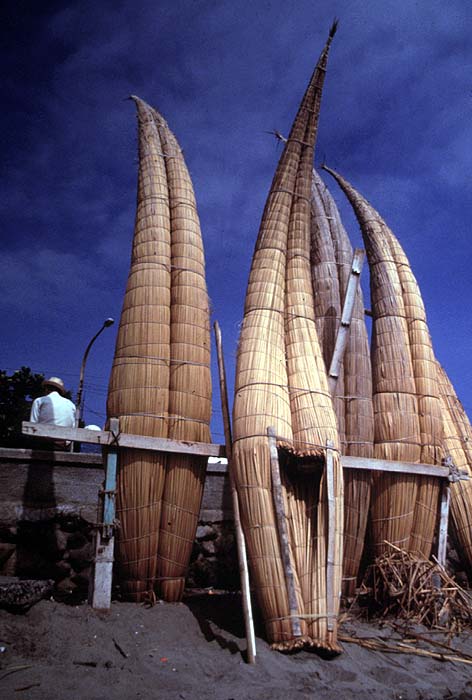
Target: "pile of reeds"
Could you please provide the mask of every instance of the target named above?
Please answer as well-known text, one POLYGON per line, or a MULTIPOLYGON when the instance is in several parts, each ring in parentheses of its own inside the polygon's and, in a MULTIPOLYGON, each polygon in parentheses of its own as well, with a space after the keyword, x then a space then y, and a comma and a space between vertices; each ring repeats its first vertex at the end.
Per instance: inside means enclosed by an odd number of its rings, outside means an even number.
POLYGON ((388 616, 446 631, 451 635, 458 634, 466 626, 472 625, 472 596, 449 576, 444 568, 437 563, 420 558, 412 553, 387 544, 388 551, 369 566, 359 593, 359 602, 368 607, 370 612, 377 616, 386 617, 388 616))
MULTIPOLYGON (((178 143, 161 115, 137 97, 133 97, 137 107, 139 134, 139 165, 137 209, 130 270, 121 316, 109 386, 107 415, 120 418, 120 430, 127 433, 184 440, 208 442, 211 404, 209 305, 206 288, 203 249, 193 187, 178 143)), ((159 592, 166 600, 180 600, 199 513, 207 459, 123 448, 120 453, 118 483, 117 516, 120 522, 117 550, 120 583, 124 597, 142 601, 157 583, 159 592)))
MULTIPOLYGON (((371 300, 373 319, 372 354, 374 420, 375 424, 374 457, 392 460, 440 464, 442 456, 442 421, 435 359, 427 325, 423 301, 409 263, 399 243, 376 210, 342 177, 332 170, 323 166, 336 180, 348 198, 358 218, 366 247, 370 270, 371 300)), ((385 540, 429 558, 437 520, 439 489, 439 479, 386 473, 374 475, 372 489, 371 520, 374 554, 379 557, 385 549, 385 540)))
POLYGON ((342 474, 338 454, 334 460, 335 528, 335 561, 330 564, 334 573, 332 598, 327 596, 327 486, 323 467, 327 440, 339 451, 338 433, 322 355, 316 329, 310 269, 310 198, 311 176, 321 95, 329 47, 335 30, 334 26, 307 88, 278 165, 264 210, 251 268, 238 351, 233 422, 234 441, 233 458, 243 526, 246 534, 250 566, 269 640, 279 649, 292 649, 306 644, 337 651, 336 627, 341 575, 342 545, 342 474), (271 491, 270 459, 267 432, 268 426, 275 429, 278 446, 292 456, 281 460, 283 498, 289 534, 290 567, 293 572, 297 612, 290 608, 288 591, 271 491), (317 464, 313 472, 301 474, 293 467, 300 459, 309 459, 317 464))
MULTIPOLYGON (((336 203, 317 172, 313 170, 311 205, 311 264, 316 323, 326 369, 330 366, 341 318, 342 308, 350 276, 353 256, 353 249, 341 219, 336 203)), ((333 398, 343 454, 370 458, 373 454, 374 429, 372 395, 372 381, 369 342, 365 320, 363 294, 359 285, 356 296, 342 368, 334 389, 333 398)), ((347 470, 344 474, 344 544, 343 567, 343 596, 350 597, 354 594, 364 543, 370 502, 371 472, 356 470, 347 470)))

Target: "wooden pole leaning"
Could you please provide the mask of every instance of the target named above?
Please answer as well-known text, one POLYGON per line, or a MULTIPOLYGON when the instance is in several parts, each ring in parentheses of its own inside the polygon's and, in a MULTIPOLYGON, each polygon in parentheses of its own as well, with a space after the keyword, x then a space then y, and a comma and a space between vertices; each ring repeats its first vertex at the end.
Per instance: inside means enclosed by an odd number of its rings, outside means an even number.
POLYGON ((278 453, 276 438, 276 430, 272 427, 268 427, 267 431, 269 444, 273 497, 278 530, 282 561, 286 584, 292 631, 293 637, 300 637, 302 634, 296 595, 295 582, 294 574, 290 557, 289 542, 285 510, 283 498, 278 453))
POLYGON ((238 556, 246 637, 247 647, 247 661, 250 665, 256 662, 256 647, 249 578, 246 545, 243 531, 241 525, 238 496, 234 481, 232 465, 232 437, 226 377, 221 332, 218 322, 215 320, 214 327, 218 363, 220 387, 220 393, 224 427, 226 453, 228 464, 228 472, 230 483, 234 520, 238 556))
MULTIPOLYGON (((116 507, 115 503, 117 470, 118 466, 118 445, 114 444, 104 449, 105 461, 105 483, 104 488, 99 495, 99 504, 100 520, 95 533, 95 552, 93 568, 93 574, 90 579, 89 599, 92 608, 102 610, 108 610, 111 605, 111 596, 115 540, 114 535, 116 507)), ((109 430, 114 436, 119 434, 119 419, 111 418, 109 422, 109 430)))
POLYGON ((364 249, 356 248, 354 252, 349 280, 346 290, 341 317, 340 324, 337 332, 333 354, 328 374, 328 381, 330 392, 333 396, 341 368, 342 362, 349 336, 354 306, 365 254, 364 249))
POLYGON ((335 520, 336 516, 335 509, 334 478, 334 445, 331 440, 327 440, 326 447, 326 477, 327 489, 328 511, 327 553, 326 580, 327 616, 327 629, 332 632, 334 625, 336 596, 334 588, 335 543, 335 520))

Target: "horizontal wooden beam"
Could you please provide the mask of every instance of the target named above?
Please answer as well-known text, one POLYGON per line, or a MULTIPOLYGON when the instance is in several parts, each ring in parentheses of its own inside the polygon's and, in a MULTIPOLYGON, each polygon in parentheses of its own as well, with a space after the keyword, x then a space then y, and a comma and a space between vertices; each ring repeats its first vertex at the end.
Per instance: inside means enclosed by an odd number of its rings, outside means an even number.
MULTIPOLYGON (((146 450, 177 453, 192 454, 211 457, 225 457, 225 446, 219 444, 179 441, 120 433, 117 437, 117 446, 146 450)), ((392 472, 427 476, 448 477, 450 473, 449 467, 414 463, 389 461, 379 459, 348 456, 341 456, 342 468, 392 472)), ((107 446, 114 444, 114 435, 109 431, 96 431, 79 428, 66 428, 46 424, 22 422, 22 432, 27 435, 53 439, 67 440, 107 446)), ((57 453, 59 461, 79 462, 83 459, 89 461, 94 457, 98 461, 100 457, 91 455, 83 456, 77 453, 57 453)), ((20 452, 26 456, 32 452, 39 457, 40 452, 25 450, 20 452)), ((218 471, 225 471, 225 465, 211 465, 218 471)), ((49 454, 45 450, 44 459, 49 454)))
POLYGON ((37 437, 95 444, 106 446, 116 445, 129 448, 205 456, 225 457, 225 447, 219 444, 171 440, 167 439, 121 433, 115 436, 111 431, 98 431, 81 428, 68 428, 41 423, 22 422, 22 434, 37 437))
POLYGON ((365 458, 350 456, 342 456, 341 461, 343 468, 402 473, 416 475, 434 476, 444 478, 449 476, 450 471, 448 467, 424 464, 401 462, 370 458, 365 458))

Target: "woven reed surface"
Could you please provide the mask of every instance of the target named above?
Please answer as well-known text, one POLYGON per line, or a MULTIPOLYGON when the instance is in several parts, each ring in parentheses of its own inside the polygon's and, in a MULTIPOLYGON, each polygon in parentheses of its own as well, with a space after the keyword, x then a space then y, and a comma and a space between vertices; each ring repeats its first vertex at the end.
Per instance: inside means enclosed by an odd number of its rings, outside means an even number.
MULTIPOLYGON (((418 403, 421 449, 420 462, 440 465, 443 457, 443 429, 442 408, 439 393, 437 366, 426 318, 426 314, 420 290, 408 260, 397 238, 390 232, 390 246, 393 258, 396 264, 402 289, 409 332, 409 338, 418 403)), ((430 555, 437 524, 441 486, 437 478, 421 477, 419 481, 417 499, 413 524, 409 546, 410 551, 427 559, 430 555)))
MULTIPOLYGON (((311 258, 316 320, 326 366, 329 369, 341 316, 343 302, 351 272, 353 250, 335 202, 328 189, 317 172, 313 169, 311 212, 311 258)), ((355 301, 348 342, 345 352, 342 370, 335 388, 334 403, 340 434, 343 454, 372 457, 374 433, 370 352, 367 329, 365 322, 362 291, 359 285, 355 301)), ((360 562, 364 545, 370 501, 371 473, 358 470, 345 470, 344 475, 344 522, 343 595, 347 597, 354 595, 360 562)))
MULTIPOLYGON (((108 393, 107 412, 109 417, 119 417, 121 431, 134 434, 208 442, 211 400, 209 317, 201 236, 192 184, 176 139, 161 116, 140 99, 133 96, 137 108, 139 145, 138 200, 130 269, 118 334, 108 393)), ((125 596, 141 601, 159 579, 159 593, 168 600, 180 600, 195 532, 202 494, 205 463, 202 459, 122 449, 118 479, 117 515, 121 524, 117 549, 122 589, 125 596)))
MULTIPOLYGON (((326 370, 329 370, 341 317, 342 307, 342 298, 333 238, 324 200, 323 184, 317 173, 313 169, 311 193, 311 267, 316 325, 326 370)), ((337 383, 333 399, 342 451, 345 452, 345 430, 344 369, 342 366, 337 383)))
MULTIPOLYGON (((455 466, 459 469, 464 470, 472 477, 472 426, 447 374, 438 362, 438 376, 442 408, 444 431, 443 441, 445 454, 451 457, 455 466)), ((450 510, 451 514, 450 529, 457 552, 470 578, 472 578, 472 478, 467 481, 461 481, 451 484, 451 497, 450 510)))
MULTIPOLYGON (((382 458, 415 462, 423 460, 430 463, 441 463, 441 433, 438 389, 434 371, 434 358, 422 301, 417 284, 405 255, 399 243, 378 213, 348 182, 329 168, 325 168, 336 179, 352 205, 360 224, 366 247, 371 273, 371 293, 374 322, 372 343, 373 389, 375 427, 374 455, 382 458)), ((383 553, 385 540, 404 548, 412 549, 424 556, 429 556, 436 523, 438 499, 438 484, 432 479, 397 476, 383 474, 374 476, 372 495, 372 525, 374 553, 377 557, 383 553)))
MULTIPOLYGON (((310 615, 326 615, 325 529, 326 510, 322 503, 325 496, 319 477, 291 478, 282 466, 282 477, 285 505, 291 535, 290 544, 298 607, 301 617, 302 638, 294 638, 291 623, 272 498, 267 426, 275 427, 279 445, 297 454, 311 454, 323 459, 323 447, 330 438, 338 445, 336 423, 314 321, 309 256, 310 183, 322 86, 331 35, 305 93, 277 168, 263 214, 251 268, 238 351, 233 419, 235 474, 252 575, 269 640, 278 648, 290 649, 304 644, 337 649, 336 630, 328 632, 325 617, 311 619, 310 615)), ((339 458, 335 462, 338 501, 336 528, 339 548, 334 584, 336 591, 340 585, 342 544, 338 541, 342 527, 342 478, 339 458)))
MULTIPOLYGON (((177 140, 160 114, 153 110, 153 115, 164 151, 168 186, 171 229, 171 274, 170 337, 171 357, 169 395, 169 439, 210 442, 209 424, 211 415, 210 334, 209 304, 206 285, 204 253, 199 220, 192 182, 177 140)), ((179 601, 182 596, 200 510, 207 458, 169 454, 167 458, 166 475, 163 497, 157 567, 158 591, 166 601, 179 601)))

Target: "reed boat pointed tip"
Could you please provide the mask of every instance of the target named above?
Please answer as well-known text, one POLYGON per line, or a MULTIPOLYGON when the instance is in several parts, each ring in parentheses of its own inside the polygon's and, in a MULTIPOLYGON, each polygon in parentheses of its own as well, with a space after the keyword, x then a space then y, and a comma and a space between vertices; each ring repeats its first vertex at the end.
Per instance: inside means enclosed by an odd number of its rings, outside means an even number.
POLYGON ((135 95, 130 95, 128 99, 134 102, 138 115, 139 117, 139 115, 143 116, 145 114, 151 109, 149 105, 143 100, 139 97, 135 95))
POLYGON ((332 39, 335 35, 337 31, 339 23, 339 18, 335 17, 331 26, 329 34, 329 38, 332 39))
POLYGON ((338 176, 338 174, 326 164, 325 160, 324 162, 320 163, 320 169, 321 169, 327 172, 333 176, 334 177, 338 176))

